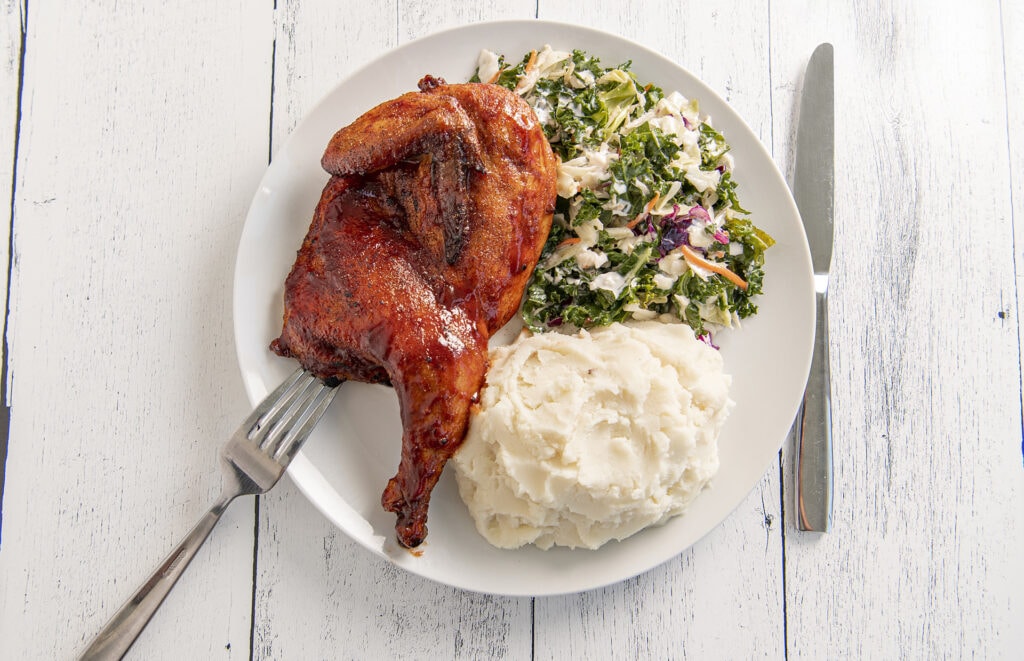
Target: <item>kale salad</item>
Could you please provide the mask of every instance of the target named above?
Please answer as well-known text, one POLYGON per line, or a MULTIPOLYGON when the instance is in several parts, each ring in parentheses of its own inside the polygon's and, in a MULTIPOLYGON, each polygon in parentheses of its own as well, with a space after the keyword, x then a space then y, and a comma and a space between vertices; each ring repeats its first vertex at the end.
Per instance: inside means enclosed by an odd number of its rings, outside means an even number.
POLYGON ((700 338, 711 344, 711 331, 734 326, 757 311, 754 300, 762 291, 764 253, 774 239, 753 224, 737 198, 737 186, 732 177, 733 163, 726 140, 699 111, 698 101, 639 82, 627 62, 609 69, 583 51, 561 52, 547 46, 512 62, 487 50, 481 52, 472 81, 495 83, 518 93, 532 106, 559 161, 557 202, 552 229, 527 289, 522 311, 525 325, 535 332, 595 327, 621 321, 657 319, 687 323, 700 338))

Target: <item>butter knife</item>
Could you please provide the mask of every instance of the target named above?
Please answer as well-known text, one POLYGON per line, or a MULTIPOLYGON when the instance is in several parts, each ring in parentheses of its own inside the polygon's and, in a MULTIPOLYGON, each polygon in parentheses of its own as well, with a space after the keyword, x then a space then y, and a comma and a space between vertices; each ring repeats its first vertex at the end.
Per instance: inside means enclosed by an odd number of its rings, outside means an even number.
POLYGON ((797 462, 797 486, 798 528, 803 531, 830 532, 832 520, 832 447, 827 314, 827 294, 833 242, 834 118, 834 73, 832 44, 824 43, 815 49, 808 63, 804 80, 797 131, 795 168, 793 192, 804 226, 811 252, 816 294, 816 329, 812 361, 800 417, 797 462))

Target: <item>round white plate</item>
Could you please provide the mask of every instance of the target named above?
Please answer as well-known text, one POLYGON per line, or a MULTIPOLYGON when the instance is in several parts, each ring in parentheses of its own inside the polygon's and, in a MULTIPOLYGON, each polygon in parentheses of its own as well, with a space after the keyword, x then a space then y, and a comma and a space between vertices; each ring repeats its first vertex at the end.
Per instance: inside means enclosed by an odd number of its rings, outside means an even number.
POLYGON ((809 252, 797 210, 781 174, 752 131, 721 98, 697 78, 664 57, 620 37, 570 25, 531 20, 477 24, 441 32, 391 51, 345 79, 310 112, 273 159, 253 200, 239 245, 234 285, 234 323, 238 357, 249 399, 255 404, 295 368, 294 362, 272 355, 267 346, 281 331, 283 285, 327 178, 318 162, 332 133, 378 103, 414 89, 423 74, 441 76, 454 83, 471 77, 479 51, 485 47, 513 60, 548 43, 557 49, 584 49, 612 65, 631 59, 638 78, 697 99, 732 146, 740 198, 756 222, 778 241, 766 256, 765 294, 759 301, 760 313, 738 330, 716 335, 733 382, 735 408, 720 438, 721 468, 712 485, 695 500, 686 515, 595 551, 527 548, 512 551, 493 548, 479 536, 455 486, 452 468, 445 471, 431 501, 428 539, 415 555, 394 542, 394 516, 379 506, 381 491, 398 466, 401 434, 397 400, 391 388, 346 382, 322 423, 289 469, 293 481, 331 521, 366 548, 411 572, 450 585, 486 593, 539 596, 584 591, 632 577, 677 555, 715 527, 742 501, 774 460, 797 410, 809 369, 815 312, 809 252))

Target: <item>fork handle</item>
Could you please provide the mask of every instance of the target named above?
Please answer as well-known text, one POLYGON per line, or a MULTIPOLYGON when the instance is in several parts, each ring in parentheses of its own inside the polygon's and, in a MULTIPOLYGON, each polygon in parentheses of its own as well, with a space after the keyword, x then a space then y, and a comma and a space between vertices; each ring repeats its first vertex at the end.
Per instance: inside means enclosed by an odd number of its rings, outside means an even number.
POLYGON ((100 632, 81 656, 80 661, 101 661, 121 659, 135 641, 176 583, 211 532, 234 497, 234 494, 224 496, 214 505, 158 567, 151 576, 117 612, 100 632))

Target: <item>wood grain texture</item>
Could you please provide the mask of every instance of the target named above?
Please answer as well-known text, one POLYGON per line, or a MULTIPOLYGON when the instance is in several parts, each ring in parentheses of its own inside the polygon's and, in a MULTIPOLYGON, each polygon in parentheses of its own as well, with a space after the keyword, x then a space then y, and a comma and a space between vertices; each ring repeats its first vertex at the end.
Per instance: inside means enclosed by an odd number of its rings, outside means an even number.
MULTIPOLYGON (((570 597, 536 600, 535 637, 536 658, 722 658, 781 657, 784 653, 779 469, 772 466, 738 509, 718 528, 677 559, 621 585, 570 597)), ((768 60, 768 3, 706 3, 666 1, 639 5, 609 1, 588 4, 586 16, 581 16, 576 5, 556 2, 540 2, 539 18, 583 23, 631 38, 668 56, 712 87, 738 111, 766 144, 770 145, 772 128, 768 60)), ((742 189, 742 162, 736 174, 742 189)))
POLYGON ((573 596, 535 599, 535 659, 602 658, 678 659, 783 657, 780 525, 778 518, 778 470, 765 477, 730 517, 689 550, 669 562, 638 577, 610 587, 573 596))
POLYGON ((444 29, 477 22, 516 19, 536 18, 537 6, 535 0, 519 0, 497 3, 463 3, 453 2, 442 8, 437 3, 430 0, 401 0, 398 19, 399 37, 401 43, 425 36, 444 29))
MULTIPOLYGON (((219 487, 216 451, 247 410, 234 356, 230 322, 231 260, 245 211, 266 160, 272 38, 269 13, 240 2, 179 7, 116 3, 60 4, 39 2, 29 5, 24 100, 15 209, 10 341, 12 425, 0 555, 0 637, 6 659, 63 659, 79 651, 208 507, 219 487)), ((142 659, 241 658, 248 657, 252 585, 252 500, 233 508, 129 656, 142 659)))
MULTIPOLYGON (((1024 632, 1020 625, 1024 592, 1021 435, 1017 317, 999 318, 1015 291, 1000 20, 998 3, 853 3, 819 11, 817 2, 772 4, 774 108, 793 108, 796 90, 787 85, 818 41, 833 40, 837 63, 836 242, 831 308, 835 466, 835 530, 829 535, 798 534, 790 528, 786 535, 786 597, 789 658, 1019 658, 1024 632)), ((792 128, 776 123, 776 153, 786 152, 792 128)), ((792 506, 791 471, 787 471, 785 505, 792 506)))
MULTIPOLYGON (((457 659, 529 658, 531 638, 530 599, 493 598, 446 587, 409 574, 369 554, 332 525, 289 483, 261 498, 254 636, 255 659, 326 658, 422 658, 426 656, 457 659)), ((374 5, 279 1, 276 19, 277 48, 273 134, 275 149, 315 101, 356 67, 398 44, 448 26, 491 18, 533 15, 533 3, 513 3, 502 7, 472 6, 438 7, 417 1, 374 5)))
MULTIPOLYGON (((1001 308, 996 315, 1003 332, 1016 332, 1018 344, 1017 367, 1017 393, 1024 410, 1024 392, 1021 365, 1024 354, 1024 336, 1021 325, 1021 310, 1024 305, 1024 192, 1024 4, 1000 1, 1000 9, 1004 83, 1004 98, 1006 103, 1007 127, 1006 139, 1009 153, 1010 197, 1009 220, 1012 226, 1013 259, 1015 279, 1015 297, 1008 292, 1000 298, 1001 308)), ((1022 471, 1018 469, 1016 499, 992 504, 997 508, 1011 502, 1006 538, 1009 549, 1009 561, 1017 565, 1006 566, 1006 555, 990 581, 1000 580, 1004 575, 1009 586, 1000 591, 1003 596, 1010 594, 1009 603, 1001 604, 1008 612, 1000 617, 997 626, 1007 621, 1020 623, 1024 618, 1024 564, 1019 560, 1024 554, 1024 509, 1019 505, 1024 488, 1020 486, 1022 471)), ((1024 632, 1019 624, 996 634, 999 642, 995 649, 1013 654, 1024 649, 1024 632)), ((1021 469, 1024 463, 1024 427, 1018 427, 1007 442, 1013 448, 1020 441, 1020 456, 1011 451, 1006 452, 1008 465, 1021 469)), ((1012 380, 1006 387, 1012 391, 1012 380)), ((1007 411, 1012 422, 1015 416, 1007 411)), ((1002 496, 1012 489, 1004 489, 1002 496)), ((1004 468, 1012 474, 1013 468, 1004 468)))
POLYGON ((319 658, 374 659, 413 659, 427 656, 446 659, 529 658, 530 641, 530 611, 528 599, 496 598, 449 588, 412 575, 372 555, 323 518, 289 481, 262 499, 256 603, 256 643, 253 657, 257 659, 319 658))
POLYGON ((15 150, 18 113, 22 42, 22 27, 24 22, 23 5, 17 0, 1 0, 0 5, 0 100, 0 176, 0 202, 4 211, 0 216, 0 256, 0 289, 6 298, 8 279, 8 258, 11 221, 10 206, 15 165, 15 150))
MULTIPOLYGON (((1021 310, 1024 303, 1024 154, 1024 7, 1020 3, 1000 2, 1002 25, 1001 35, 1003 47, 1006 109, 1007 113, 1007 140, 1009 147, 1009 168, 1011 179, 1011 218, 1013 227, 1014 265, 1016 288, 1016 297, 1008 297, 997 316, 1002 323, 1012 319, 1016 326, 1020 353, 1024 357, 1024 335, 1021 328, 1021 310)), ((1024 439, 1020 448, 1024 456, 1024 439)), ((1024 409, 1024 388, 1021 403, 1024 409)))
POLYGON ((837 529, 828 536, 803 535, 794 529, 791 438, 783 447, 784 475, 772 467, 731 517, 682 556, 620 585, 565 598, 507 599, 470 594, 408 575, 360 548, 323 518, 287 480, 264 499, 237 502, 129 656, 136 659, 499 658, 1019 658, 1024 645, 1024 486, 1020 316, 1024 289, 1024 5, 1006 0, 824 3, 808 0, 702 3, 693 0, 478 3, 395 0, 373 3, 291 0, 257 3, 53 3, 0 0, 0 198, 14 200, 9 363, 13 411, 0 544, 0 658, 71 659, 208 506, 218 488, 216 450, 248 410, 234 356, 230 311, 233 261, 243 220, 268 158, 314 103, 350 71, 400 43, 446 27, 482 20, 535 16, 591 25, 635 39, 673 58, 720 92, 756 130, 786 174, 791 174, 799 92, 807 57, 821 40, 835 43, 837 71, 836 250, 831 302, 837 529), (20 135, 15 132, 22 24, 28 28, 20 135))
POLYGON ((275 40, 273 118, 271 129, 273 149, 280 147, 304 115, 325 95, 345 77, 380 54, 396 46, 398 42, 395 25, 398 13, 398 0, 374 3, 348 2, 337 3, 278 0, 274 15, 275 40))

